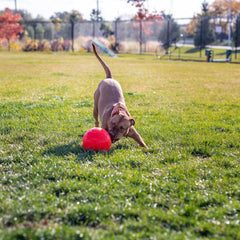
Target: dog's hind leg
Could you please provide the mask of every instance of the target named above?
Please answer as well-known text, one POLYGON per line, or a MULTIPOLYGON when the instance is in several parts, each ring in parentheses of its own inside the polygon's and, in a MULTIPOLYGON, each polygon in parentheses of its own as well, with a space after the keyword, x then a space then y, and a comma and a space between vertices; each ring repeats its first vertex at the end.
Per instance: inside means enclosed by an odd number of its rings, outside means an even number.
POLYGON ((94 105, 93 114, 95 121, 95 127, 99 127, 98 114, 98 108, 99 94, 100 96, 98 89, 97 89, 94 94, 94 105))

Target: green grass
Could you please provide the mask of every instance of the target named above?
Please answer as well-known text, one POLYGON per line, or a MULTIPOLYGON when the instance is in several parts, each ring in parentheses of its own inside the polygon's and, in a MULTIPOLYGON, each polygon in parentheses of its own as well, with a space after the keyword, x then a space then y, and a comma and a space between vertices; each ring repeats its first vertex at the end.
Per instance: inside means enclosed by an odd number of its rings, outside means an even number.
POLYGON ((0 201, 0 239, 47 239, 234 239, 240 239, 240 80, 240 67, 234 64, 215 64, 191 62, 160 61, 151 56, 127 56, 116 58, 103 57, 111 68, 114 77, 122 86, 128 109, 136 122, 136 127, 150 149, 141 149, 132 139, 124 139, 113 145, 108 153, 85 151, 82 146, 82 139, 85 132, 95 124, 92 116, 93 102, 93 95, 98 83, 104 78, 104 71, 93 55, 58 55, 34 53, 12 53, 0 52, 0 201))

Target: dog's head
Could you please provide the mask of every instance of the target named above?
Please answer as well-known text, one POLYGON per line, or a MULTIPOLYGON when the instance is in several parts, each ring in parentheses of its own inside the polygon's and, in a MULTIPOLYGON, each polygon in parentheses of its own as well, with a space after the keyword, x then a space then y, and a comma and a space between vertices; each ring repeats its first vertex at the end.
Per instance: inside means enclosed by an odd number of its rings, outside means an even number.
POLYGON ((109 133, 111 137, 112 143, 116 142, 116 141, 120 140, 121 137, 126 136, 129 132, 130 128, 135 124, 135 120, 132 118, 130 116, 126 108, 123 104, 119 103, 115 105, 112 111, 109 124, 109 133))

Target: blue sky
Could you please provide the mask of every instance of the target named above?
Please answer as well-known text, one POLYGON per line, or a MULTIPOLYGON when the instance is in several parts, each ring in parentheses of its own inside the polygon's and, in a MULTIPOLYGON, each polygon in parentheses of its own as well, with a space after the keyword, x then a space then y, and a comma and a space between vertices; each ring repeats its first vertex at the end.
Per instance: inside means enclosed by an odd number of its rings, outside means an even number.
MULTIPOLYGON (((34 0, 17 0, 17 9, 24 9, 31 13, 33 17, 36 17, 38 14, 48 19, 51 16, 56 12, 61 12, 66 11, 77 10, 82 13, 85 19, 89 19, 90 14, 92 9, 96 8, 97 0, 59 0, 55 1, 47 0, 42 0, 38 1, 34 0)), ((191 17, 195 14, 201 12, 201 3, 205 0, 146 0, 146 7, 152 11, 155 10, 159 12, 163 10, 166 13, 172 13, 174 18, 186 18, 191 17)), ((118 17, 122 17, 124 19, 128 19, 132 17, 136 13, 136 9, 129 4, 126 0, 99 0, 99 5, 102 15, 105 20, 113 20, 118 17)), ((14 9, 15 5, 15 0, 0 0, 0 10, 4 10, 6 7, 14 9)), ((207 0, 207 2, 211 4, 215 0, 207 0)))

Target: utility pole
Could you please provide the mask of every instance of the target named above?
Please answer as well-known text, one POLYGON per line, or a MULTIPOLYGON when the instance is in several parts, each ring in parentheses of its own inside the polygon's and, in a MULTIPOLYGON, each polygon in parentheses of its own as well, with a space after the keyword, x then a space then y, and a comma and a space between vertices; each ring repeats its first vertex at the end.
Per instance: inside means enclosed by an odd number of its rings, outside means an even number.
POLYGON ((228 19, 228 29, 229 27, 228 32, 228 46, 231 46, 231 0, 229 0, 229 12, 228 16, 229 14, 228 19))
POLYGON ((204 10, 204 8, 207 8, 208 4, 206 0, 204 0, 202 4, 204 10))
POLYGON ((97 0, 97 23, 99 20, 99 0, 97 0))
POLYGON ((17 13, 17 0, 15 0, 15 13, 17 13))
POLYGON ((173 0, 170 0, 170 7, 169 14, 172 15, 173 13, 173 0))

